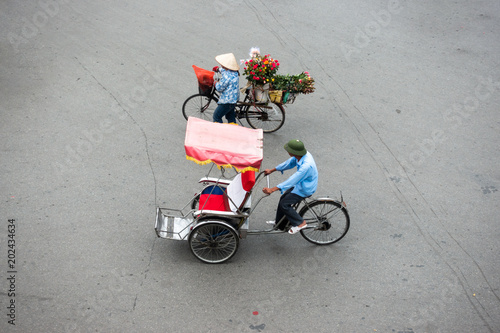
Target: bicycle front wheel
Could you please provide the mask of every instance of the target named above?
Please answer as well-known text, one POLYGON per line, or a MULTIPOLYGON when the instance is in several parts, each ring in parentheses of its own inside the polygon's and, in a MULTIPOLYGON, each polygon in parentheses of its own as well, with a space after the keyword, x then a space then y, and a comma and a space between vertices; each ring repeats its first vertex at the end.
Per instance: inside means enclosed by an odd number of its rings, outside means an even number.
POLYGON ((213 114, 217 106, 217 102, 212 98, 208 96, 200 94, 195 94, 186 99, 182 107, 183 116, 184 116, 186 120, 191 116, 209 121, 213 121, 213 114))
POLYGON ((349 229, 350 223, 350 219, 346 208, 336 201, 328 200, 319 200, 307 205, 302 208, 299 215, 302 216, 308 225, 308 228, 301 230, 301 235, 310 242, 319 245, 326 245, 336 243, 345 236, 349 229))
POLYGON ((281 128, 284 123, 285 119, 285 112, 283 106, 279 104, 270 103, 270 105, 265 107, 257 105, 251 105, 247 107, 245 112, 247 121, 252 128, 257 129, 262 129, 264 133, 269 133, 274 132, 281 128))

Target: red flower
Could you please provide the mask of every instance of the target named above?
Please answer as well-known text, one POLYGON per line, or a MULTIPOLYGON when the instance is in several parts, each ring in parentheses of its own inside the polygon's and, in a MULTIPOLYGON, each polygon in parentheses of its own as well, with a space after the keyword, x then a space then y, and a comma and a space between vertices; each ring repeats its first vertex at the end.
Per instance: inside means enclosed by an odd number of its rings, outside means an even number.
POLYGON ((264 56, 259 56, 255 58, 247 60, 245 63, 244 73, 248 80, 253 83, 257 85, 261 85, 266 82, 270 82, 272 78, 275 74, 278 69, 279 65, 278 60, 272 58, 269 53, 264 56))

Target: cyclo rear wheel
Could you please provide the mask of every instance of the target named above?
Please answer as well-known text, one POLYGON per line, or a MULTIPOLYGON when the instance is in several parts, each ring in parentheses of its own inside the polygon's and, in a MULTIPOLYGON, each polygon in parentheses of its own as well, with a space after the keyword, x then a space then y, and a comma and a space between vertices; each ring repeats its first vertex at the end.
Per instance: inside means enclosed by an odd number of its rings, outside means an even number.
POLYGON ((211 121, 213 121, 213 114, 217 106, 216 100, 209 96, 201 94, 196 94, 187 98, 183 104, 182 109, 183 115, 187 121, 189 116, 211 121))
POLYGON ((283 105, 279 104, 270 103, 267 105, 250 105, 245 108, 245 113, 246 119, 250 126, 255 129, 262 129, 266 133, 275 132, 283 126, 285 119, 285 113, 283 105))
POLYGON ((299 215, 303 217, 309 227, 300 231, 301 235, 310 242, 319 245, 326 245, 336 243, 345 236, 349 229, 350 223, 349 215, 346 208, 338 202, 331 200, 317 200, 303 207, 300 212, 299 215))
POLYGON ((195 257, 203 262, 211 264, 216 264, 224 262, 230 259, 237 251, 239 244, 239 238, 234 228, 224 221, 216 219, 212 219, 210 220, 201 222, 193 228, 188 238, 190 248, 195 257))

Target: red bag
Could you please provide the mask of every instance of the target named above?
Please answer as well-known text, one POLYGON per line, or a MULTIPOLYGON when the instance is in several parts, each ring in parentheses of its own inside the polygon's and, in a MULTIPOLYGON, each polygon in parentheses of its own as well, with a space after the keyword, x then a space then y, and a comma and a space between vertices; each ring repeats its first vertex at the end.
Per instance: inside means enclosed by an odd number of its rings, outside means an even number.
POLYGON ((214 78, 213 80, 214 72, 192 65, 198 80, 199 88, 201 94, 210 94, 211 91, 214 84, 214 78))

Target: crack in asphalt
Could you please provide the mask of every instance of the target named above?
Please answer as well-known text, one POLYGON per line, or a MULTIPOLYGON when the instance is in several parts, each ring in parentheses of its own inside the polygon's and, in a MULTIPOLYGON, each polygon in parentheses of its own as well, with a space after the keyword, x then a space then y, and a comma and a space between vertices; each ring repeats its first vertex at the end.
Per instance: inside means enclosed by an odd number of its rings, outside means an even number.
POLYGON ((125 112, 132 122, 138 127, 141 132, 145 142, 145 149, 149 166, 151 171, 154 183, 154 195, 155 207, 157 202, 157 181, 156 177, 152 163, 150 154, 149 149, 148 139, 146 134, 144 130, 135 119, 130 112, 126 110, 120 102, 114 95, 114 94, 107 89, 87 68, 83 65, 77 57, 74 57, 80 65, 94 80, 103 90, 110 95, 115 102, 116 102, 123 112, 125 112))
MULTIPOLYGON (((157 238, 155 238, 152 245, 150 252, 150 257, 147 265, 146 268, 143 273, 144 275, 144 277, 141 282, 139 286, 139 290, 141 289, 147 279, 147 275, 149 271, 153 256, 154 249, 156 242, 157 238)), ((139 294, 139 292, 137 292, 135 297, 132 309, 132 311, 135 311, 138 298, 139 294)))
MULTIPOLYGON (((150 167, 154 183, 154 201, 156 207, 157 201, 157 181, 156 177, 152 163, 150 154, 149 149, 148 139, 146 134, 144 130, 135 119, 130 112, 125 109, 117 98, 81 63, 77 57, 75 58, 81 66, 95 81, 104 91, 106 91, 119 106, 123 112, 125 112, 134 124, 138 127, 142 134, 144 138, 145 142, 145 149, 148 161, 149 167, 150 167)), ((144 283, 147 279, 147 274, 149 270, 152 260, 154 248, 156 243, 156 238, 155 238, 151 247, 149 260, 147 265, 145 269, 142 273, 144 276, 139 286, 142 287, 144 283)), ((139 293, 136 293, 131 311, 135 311, 137 303, 139 293)))

